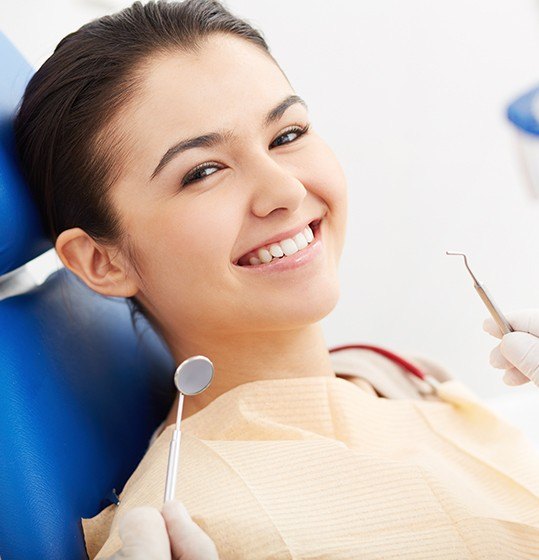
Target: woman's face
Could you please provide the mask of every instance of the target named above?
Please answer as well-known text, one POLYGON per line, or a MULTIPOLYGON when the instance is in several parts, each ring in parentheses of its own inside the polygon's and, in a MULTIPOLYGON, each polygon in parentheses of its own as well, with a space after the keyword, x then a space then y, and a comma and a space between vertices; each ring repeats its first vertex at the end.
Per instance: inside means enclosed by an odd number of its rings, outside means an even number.
POLYGON ((307 107, 296 101, 266 121, 266 115, 295 93, 277 65, 256 46, 240 38, 221 34, 210 37, 198 55, 182 53, 163 55, 151 61, 144 70, 141 90, 123 112, 115 125, 127 139, 123 172, 109 194, 135 251, 138 276, 133 269, 128 272, 139 289, 137 297, 157 319, 166 336, 195 337, 202 333, 226 334, 294 328, 321 320, 335 307, 339 294, 338 267, 346 230, 347 190, 345 175, 333 152, 315 132, 313 124, 304 136, 296 131, 310 123, 307 107), (309 262, 294 269, 280 270, 270 268, 256 270, 233 263, 248 251, 291 229, 295 230, 320 217, 321 251, 309 262), (170 148, 182 140, 221 131, 226 139, 209 147, 202 144, 171 155, 170 148), (207 169, 192 172, 203 163, 207 169))

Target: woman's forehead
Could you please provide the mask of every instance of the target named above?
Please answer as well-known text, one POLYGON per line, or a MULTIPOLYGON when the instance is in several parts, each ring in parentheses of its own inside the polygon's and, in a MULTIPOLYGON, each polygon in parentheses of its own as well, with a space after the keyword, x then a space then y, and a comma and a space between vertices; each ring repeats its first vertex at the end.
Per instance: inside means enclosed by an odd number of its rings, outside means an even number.
POLYGON ((206 122, 212 122, 211 116, 233 114, 236 108, 243 108, 244 112, 260 113, 274 101, 278 95, 291 90, 290 85, 280 69, 266 53, 246 40, 219 35, 206 41, 197 54, 174 52, 161 56, 148 66, 143 78, 138 107, 144 116, 160 117, 168 122, 170 118, 180 118, 186 122, 200 122, 200 118, 204 118, 206 122))

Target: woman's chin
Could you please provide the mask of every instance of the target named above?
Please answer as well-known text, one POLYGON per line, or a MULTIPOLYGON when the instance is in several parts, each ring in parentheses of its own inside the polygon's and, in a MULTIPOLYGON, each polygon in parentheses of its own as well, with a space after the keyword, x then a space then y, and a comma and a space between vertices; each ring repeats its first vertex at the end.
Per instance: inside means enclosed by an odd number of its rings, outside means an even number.
MULTIPOLYGON (((255 296, 255 302, 252 298, 246 305, 255 324, 259 327, 265 323, 270 330, 272 325, 283 324, 290 326, 301 326, 318 322, 327 316, 337 305, 340 295, 340 284, 336 275, 320 275, 319 278, 314 278, 309 282, 304 283, 300 282, 293 285, 266 288, 263 295, 255 296)), ((253 290, 256 286, 250 286, 253 290)))

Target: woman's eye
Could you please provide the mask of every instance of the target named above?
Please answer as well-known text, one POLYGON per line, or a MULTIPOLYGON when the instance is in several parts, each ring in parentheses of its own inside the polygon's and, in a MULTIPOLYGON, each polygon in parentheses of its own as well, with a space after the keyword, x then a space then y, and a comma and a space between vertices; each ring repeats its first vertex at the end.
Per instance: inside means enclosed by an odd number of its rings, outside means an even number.
POLYGON ((181 183, 182 186, 195 182, 213 174, 214 173, 205 173, 207 169, 219 169, 221 168, 212 162, 208 162, 200 165, 196 167, 184 177, 181 183))
MULTIPOLYGON (((203 179, 208 176, 214 173, 207 173, 206 171, 213 168, 218 170, 223 168, 213 162, 207 162, 197 166, 186 175, 184 177, 181 182, 181 188, 203 179)), ((278 137, 271 143, 270 147, 286 144, 293 142, 306 133, 307 133, 310 127, 310 123, 302 127, 300 126, 292 126, 278 137), (283 138, 288 138, 288 141, 279 141, 283 138), (293 139, 289 139, 292 135, 293 139)))
POLYGON ((297 136, 291 140, 283 142, 279 142, 277 145, 287 144, 292 142, 296 140, 310 129, 310 124, 305 125, 307 126, 302 127, 296 126, 292 127, 286 131, 274 140, 270 146, 273 146, 276 142, 282 138, 286 138, 287 136, 289 139, 292 134, 297 136))

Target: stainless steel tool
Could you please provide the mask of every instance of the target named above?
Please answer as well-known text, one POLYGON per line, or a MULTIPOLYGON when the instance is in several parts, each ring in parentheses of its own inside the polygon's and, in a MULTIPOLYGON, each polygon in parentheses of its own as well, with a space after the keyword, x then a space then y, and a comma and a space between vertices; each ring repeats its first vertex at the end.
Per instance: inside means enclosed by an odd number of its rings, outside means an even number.
POLYGON ((183 406, 183 399, 184 395, 194 395, 203 392, 210 384, 213 378, 214 372, 214 368, 212 362, 206 357, 201 355, 197 355, 183 361, 176 370, 174 377, 174 383, 179 392, 179 398, 176 425, 172 435, 170 444, 165 487, 164 502, 166 502, 174 499, 178 468, 181 437, 180 425, 183 406))
POLYGON ((493 318, 501 329, 503 334, 506 334, 514 331, 514 330, 486 290, 485 286, 480 283, 475 276, 468 265, 467 256, 463 253, 446 251, 446 255, 456 255, 463 256, 465 265, 467 269, 474 281, 474 287, 486 306, 493 318))

